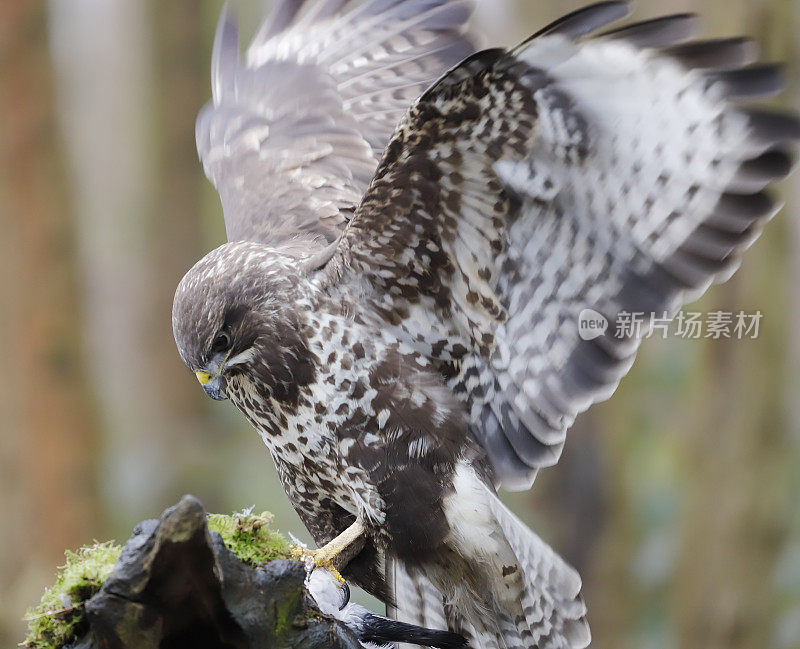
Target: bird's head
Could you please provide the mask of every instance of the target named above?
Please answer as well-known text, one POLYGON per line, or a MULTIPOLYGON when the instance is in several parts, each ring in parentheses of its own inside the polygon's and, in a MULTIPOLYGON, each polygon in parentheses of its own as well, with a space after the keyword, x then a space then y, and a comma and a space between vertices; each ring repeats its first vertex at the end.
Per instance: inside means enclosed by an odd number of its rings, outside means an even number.
POLYGON ((299 277, 292 264, 272 250, 256 243, 237 242, 223 245, 208 254, 190 269, 179 284, 174 298, 172 318, 174 336, 182 360, 194 373, 207 394, 218 401, 229 397, 227 388, 236 376, 256 374, 263 382, 274 370, 274 365, 287 345, 296 344, 297 326, 291 308, 299 277))

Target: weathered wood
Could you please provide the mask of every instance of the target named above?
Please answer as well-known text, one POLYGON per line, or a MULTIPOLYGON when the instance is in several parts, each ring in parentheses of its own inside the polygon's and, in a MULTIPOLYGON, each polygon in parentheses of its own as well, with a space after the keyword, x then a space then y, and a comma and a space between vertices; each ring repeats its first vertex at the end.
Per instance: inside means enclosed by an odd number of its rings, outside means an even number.
POLYGON ((158 520, 146 520, 139 524, 126 544, 113 572, 100 591, 86 603, 88 630, 73 647, 84 649, 140 649, 168 647, 267 649, 274 647, 298 647, 304 649, 361 649, 357 640, 349 630, 336 621, 314 613, 305 595, 304 584, 305 570, 299 562, 277 559, 257 569, 243 563, 227 549, 219 535, 208 531, 205 510, 196 498, 186 495, 177 505, 165 511, 158 520))

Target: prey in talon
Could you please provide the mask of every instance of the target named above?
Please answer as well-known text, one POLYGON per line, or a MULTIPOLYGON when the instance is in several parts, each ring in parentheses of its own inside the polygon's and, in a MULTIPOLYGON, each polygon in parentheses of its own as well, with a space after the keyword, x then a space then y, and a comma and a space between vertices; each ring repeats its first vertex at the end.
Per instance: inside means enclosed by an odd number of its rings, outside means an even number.
POLYGON ((395 643, 410 643, 440 649, 459 649, 467 645, 466 638, 459 634, 395 621, 377 614, 358 604, 347 601, 340 603, 340 591, 336 581, 326 570, 317 570, 306 579, 306 590, 320 612, 338 620, 352 631, 366 649, 395 649, 395 643))

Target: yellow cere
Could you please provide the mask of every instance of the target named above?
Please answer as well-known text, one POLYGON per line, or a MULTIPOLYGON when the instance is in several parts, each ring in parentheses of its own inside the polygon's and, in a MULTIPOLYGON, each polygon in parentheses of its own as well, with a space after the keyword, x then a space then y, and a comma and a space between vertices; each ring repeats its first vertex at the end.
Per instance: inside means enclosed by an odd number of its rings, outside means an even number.
POLYGON ((200 384, 205 386, 209 384, 213 379, 212 375, 206 372, 200 371, 196 371, 195 373, 200 384))

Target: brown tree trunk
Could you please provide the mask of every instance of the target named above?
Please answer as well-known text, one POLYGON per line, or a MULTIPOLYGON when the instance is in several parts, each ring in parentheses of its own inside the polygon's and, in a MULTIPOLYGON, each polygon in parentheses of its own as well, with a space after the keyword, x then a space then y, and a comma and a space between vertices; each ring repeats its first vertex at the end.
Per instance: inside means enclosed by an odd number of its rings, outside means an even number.
POLYGON ((96 534, 93 450, 96 446, 96 430, 86 424, 92 420, 81 359, 83 322, 75 318, 80 300, 74 266, 72 221, 65 181, 66 173, 59 152, 49 59, 45 3, 26 0, 4 0, 0 5, 0 173, 0 207, 3 232, 0 243, 3 271, 0 286, 0 356, 3 366, 0 394, 2 441, 0 448, 0 518, 3 522, 3 540, 0 549, 0 644, 10 646, 21 638, 23 602, 36 601, 44 585, 52 580, 53 567, 62 562, 64 548, 73 547, 96 534))

